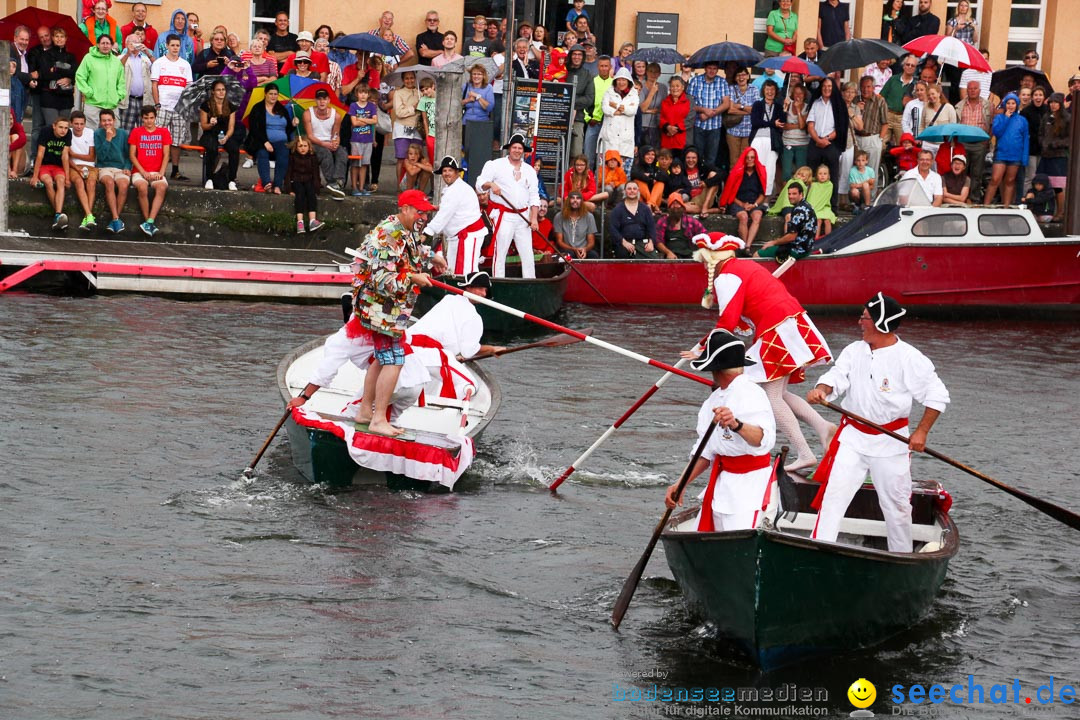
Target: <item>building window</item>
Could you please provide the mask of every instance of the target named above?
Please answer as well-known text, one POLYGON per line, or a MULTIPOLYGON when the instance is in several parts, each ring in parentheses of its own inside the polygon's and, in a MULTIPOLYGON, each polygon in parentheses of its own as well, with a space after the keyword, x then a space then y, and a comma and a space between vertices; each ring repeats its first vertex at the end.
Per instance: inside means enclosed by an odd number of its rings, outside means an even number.
POLYGON ((288 13, 290 21, 289 31, 294 33, 298 31, 299 25, 299 0, 252 0, 251 9, 250 37, 254 37, 255 30, 264 29, 271 33, 275 33, 275 16, 282 11, 288 13))
POLYGON ((1035 50, 1041 57, 1043 45, 1043 36, 1046 11, 1046 0, 1012 0, 1011 9, 1006 61, 1007 66, 1020 65, 1023 61, 1023 57, 1029 50, 1035 50))

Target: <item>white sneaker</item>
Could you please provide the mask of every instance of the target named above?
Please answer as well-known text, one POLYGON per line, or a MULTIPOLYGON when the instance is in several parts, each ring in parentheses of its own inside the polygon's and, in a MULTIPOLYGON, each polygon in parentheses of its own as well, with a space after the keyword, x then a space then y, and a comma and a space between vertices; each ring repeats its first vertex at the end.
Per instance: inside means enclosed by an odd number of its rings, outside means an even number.
POLYGON ((213 181, 211 180, 207 180, 204 186, 204 189, 210 190, 214 189, 213 181))
POLYGON ((275 169, 276 167, 276 161, 272 160, 268 162, 271 169, 275 169))
POLYGON ((235 182, 230 181, 228 185, 228 189, 231 191, 236 191, 238 190, 237 186, 235 182))
POLYGON ((245 161, 242 166, 244 169, 248 169, 253 167, 254 165, 252 158, 248 157, 245 161))

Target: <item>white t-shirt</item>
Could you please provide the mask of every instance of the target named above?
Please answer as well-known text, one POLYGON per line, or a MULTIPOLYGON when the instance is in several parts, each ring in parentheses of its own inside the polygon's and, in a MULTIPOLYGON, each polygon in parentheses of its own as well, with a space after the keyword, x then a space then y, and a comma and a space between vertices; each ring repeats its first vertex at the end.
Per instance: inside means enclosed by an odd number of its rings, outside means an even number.
MULTIPOLYGON (((94 147, 94 132, 88 128, 84 128, 81 136, 75 135, 74 131, 71 134, 71 152, 83 155, 88 154, 90 150, 94 147)), ((80 166, 90 167, 94 167, 95 163, 92 161, 81 160, 71 157, 72 164, 80 166)))
POLYGON ((172 61, 166 55, 154 61, 150 75, 152 81, 158 83, 158 100, 163 110, 172 111, 184 88, 193 81, 191 66, 187 61, 182 58, 172 61))
MULTIPOLYGON (((492 82, 493 90, 494 94, 502 94, 504 86, 503 76, 499 76, 494 78, 492 82)), ((491 57, 499 70, 503 69, 505 61, 505 53, 494 53, 491 57)))
POLYGON ((906 172, 902 179, 915 179, 926 194, 928 199, 932 202, 936 196, 943 195, 943 184, 941 176, 931 168, 927 177, 924 179, 919 172, 917 167, 906 172))
POLYGON ((836 127, 835 119, 832 105, 824 100, 820 98, 811 106, 806 122, 815 122, 815 131, 818 137, 823 138, 835 131, 836 127))

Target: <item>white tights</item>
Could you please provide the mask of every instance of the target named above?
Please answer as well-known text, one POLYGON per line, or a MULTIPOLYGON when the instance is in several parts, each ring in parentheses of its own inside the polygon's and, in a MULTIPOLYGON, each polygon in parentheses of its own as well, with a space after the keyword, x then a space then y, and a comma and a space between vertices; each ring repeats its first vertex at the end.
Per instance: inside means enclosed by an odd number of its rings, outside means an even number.
POLYGON ((799 420, 807 422, 818 435, 824 445, 833 426, 819 414, 801 397, 787 390, 789 375, 763 384, 763 388, 768 396, 776 422, 777 428, 785 434, 796 450, 799 463, 812 463, 816 458, 801 430, 799 420))

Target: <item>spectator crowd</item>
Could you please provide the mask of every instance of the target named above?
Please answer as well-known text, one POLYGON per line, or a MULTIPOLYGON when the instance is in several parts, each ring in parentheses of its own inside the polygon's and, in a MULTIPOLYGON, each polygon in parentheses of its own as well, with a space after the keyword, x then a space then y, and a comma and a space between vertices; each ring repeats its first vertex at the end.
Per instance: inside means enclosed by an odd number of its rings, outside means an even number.
MULTIPOLYGON (((121 217, 129 189, 135 189, 144 233, 152 237, 169 184, 187 180, 180 168, 181 149, 195 144, 203 156, 200 184, 209 189, 235 190, 243 152, 258 176, 253 191, 294 196, 298 233, 317 231, 318 197, 366 196, 378 191, 387 147, 394 156, 392 190, 433 192, 435 184, 436 82, 424 70, 459 61, 467 78, 461 94, 464 174, 471 186, 500 145, 506 76, 575 83, 575 112, 567 139, 570 161, 560 182, 539 193, 555 212, 538 253, 559 252, 594 258, 604 247, 618 257, 689 258, 703 216, 730 214, 747 246, 767 255, 805 255, 845 210, 862 213, 889 179, 912 178, 932 204, 1027 203, 1049 220, 1063 213, 1070 112, 1065 94, 1049 92, 1037 72, 1016 74, 1016 84, 997 96, 988 74, 910 55, 841 73, 805 75, 713 62, 663 78, 661 65, 633 59, 634 43, 622 43, 614 55, 601 54, 585 2, 568 2, 565 23, 554 28, 475 16, 465 36, 441 28, 437 10, 424 14, 424 30, 411 42, 396 32, 394 14, 386 10, 368 33, 395 45, 397 54, 381 55, 330 47, 346 34, 324 25, 294 33, 284 11, 242 47, 240 36, 219 25, 205 32, 197 15, 177 8, 164 29, 150 26, 143 2, 124 6, 131 18, 116 19, 111 0, 81 0, 79 26, 91 45, 81 60, 70 51, 63 27, 16 28, 11 53, 13 127, 9 178, 25 176, 45 190, 58 230, 66 229, 65 194, 75 193, 83 213, 80 229, 95 229, 94 199, 104 195, 112 234, 125 230, 121 217), (278 80, 292 77, 322 83, 307 106, 290 102, 278 80), (990 139, 919 139, 928 129, 956 123, 983 131, 990 139), (782 237, 758 244, 760 225, 768 214, 784 216, 782 237), (201 103, 184 102, 197 86, 201 103)), ((829 47, 852 38, 849 3, 821 0, 816 28, 803 28, 790 0, 777 0, 766 21, 765 56, 793 56, 815 63, 829 47)), ((960 0, 949 19, 938 18, 927 1, 887 0, 882 6, 881 38, 900 45, 927 34, 946 34, 978 46, 981 28, 968 0, 960 0)), ((1036 72, 1040 58, 1034 50, 1024 54, 1024 67, 1036 72)), ((1070 79, 1069 90, 1080 88, 1080 73, 1070 79)))

